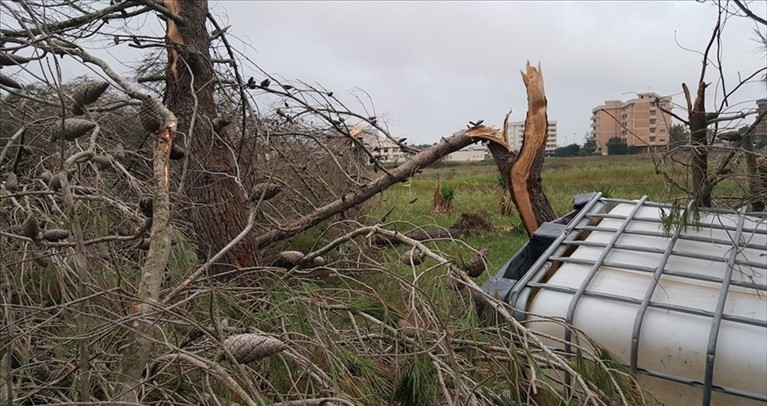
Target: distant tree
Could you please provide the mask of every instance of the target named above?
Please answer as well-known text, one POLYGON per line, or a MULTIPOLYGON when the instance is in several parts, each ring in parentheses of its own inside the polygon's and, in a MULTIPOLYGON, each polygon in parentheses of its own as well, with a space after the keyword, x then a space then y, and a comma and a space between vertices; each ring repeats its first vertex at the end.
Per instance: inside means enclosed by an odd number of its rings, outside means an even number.
POLYGON ((618 137, 614 137, 607 141, 607 145, 608 155, 624 155, 628 154, 629 150, 627 143, 618 137))
POLYGON ((580 150, 580 146, 577 144, 571 144, 564 147, 560 147, 555 150, 554 157, 568 157, 577 156, 580 150))
POLYGON ((689 132, 686 126, 682 124, 673 124, 671 127, 669 132, 670 136, 670 146, 675 147, 684 145, 688 142, 689 138, 689 132))
POLYGON ((580 151, 581 155, 592 155, 596 153, 597 147, 596 138, 595 134, 588 132, 585 136, 585 141, 580 151))

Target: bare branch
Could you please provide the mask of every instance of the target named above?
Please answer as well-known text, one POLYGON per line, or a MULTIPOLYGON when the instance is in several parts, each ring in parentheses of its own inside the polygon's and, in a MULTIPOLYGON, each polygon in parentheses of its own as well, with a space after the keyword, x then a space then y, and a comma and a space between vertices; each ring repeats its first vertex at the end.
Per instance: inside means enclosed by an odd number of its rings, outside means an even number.
POLYGON ((404 181, 421 169, 436 161, 446 155, 469 145, 477 141, 462 133, 442 139, 440 143, 415 155, 412 159, 373 181, 360 187, 357 191, 345 194, 339 199, 316 209, 299 219, 283 223, 276 229, 260 235, 255 240, 258 247, 264 247, 275 242, 291 237, 304 230, 318 224, 327 218, 340 213, 365 201, 393 184, 404 181))
POLYGON ((740 0, 733 0, 733 1, 746 15, 747 16, 755 21, 764 25, 767 25, 767 20, 761 17, 756 15, 740 0))
POLYGON ((177 25, 182 26, 186 23, 183 17, 173 12, 164 6, 162 1, 156 0, 132 0, 132 2, 143 5, 150 9, 158 12, 164 16, 174 21, 177 25))

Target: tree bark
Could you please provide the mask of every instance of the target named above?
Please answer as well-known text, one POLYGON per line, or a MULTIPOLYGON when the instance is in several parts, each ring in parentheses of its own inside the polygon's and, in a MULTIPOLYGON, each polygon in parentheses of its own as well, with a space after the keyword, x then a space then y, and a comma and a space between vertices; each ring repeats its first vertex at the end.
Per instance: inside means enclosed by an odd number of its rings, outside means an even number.
MULTIPOLYGON (((208 0, 183 1, 165 0, 165 6, 171 10, 176 10, 186 23, 179 27, 169 19, 167 40, 174 46, 169 47, 169 64, 166 73, 166 105, 179 119, 178 130, 191 138, 190 165, 190 176, 185 193, 193 206, 187 213, 193 225, 199 252, 205 257, 215 254, 230 241, 237 236, 246 223, 246 193, 236 180, 236 164, 232 152, 224 142, 226 129, 220 130, 220 134, 215 134, 211 122, 218 114, 214 99, 215 75, 209 51, 209 35, 206 28, 208 0)), ((244 267, 256 265, 256 248, 252 236, 248 236, 235 246, 211 270, 213 274, 225 271, 229 266, 244 267)))
POLYGON ((156 311, 155 307, 159 302, 159 296, 162 283, 165 278, 165 271, 170 257, 172 234, 172 226, 170 222, 169 183, 168 170, 170 149, 175 135, 175 121, 166 122, 165 128, 158 134, 152 134, 155 138, 153 152, 153 167, 154 195, 152 207, 153 216, 150 237, 150 246, 147 258, 141 269, 141 277, 137 291, 138 302, 131 306, 130 312, 132 317, 128 347, 124 352, 121 368, 121 383, 118 387, 120 392, 117 397, 120 401, 138 404, 142 381, 142 374, 151 351, 153 331, 156 324, 155 318, 150 315, 156 311))
POLYGON ((692 183, 694 196, 694 207, 711 207, 711 196, 713 185, 708 176, 708 152, 707 115, 705 107, 705 95, 706 83, 701 81, 698 86, 695 101, 692 101, 689 89, 686 84, 682 84, 688 107, 688 118, 690 129, 690 144, 692 149, 691 166, 692 183))

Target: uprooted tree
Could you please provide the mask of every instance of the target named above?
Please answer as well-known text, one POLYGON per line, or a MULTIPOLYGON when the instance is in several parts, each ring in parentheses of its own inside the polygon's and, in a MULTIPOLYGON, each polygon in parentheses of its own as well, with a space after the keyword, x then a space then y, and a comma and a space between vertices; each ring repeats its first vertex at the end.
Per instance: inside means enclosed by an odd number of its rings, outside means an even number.
POLYGON ((329 90, 274 78, 235 51, 205 1, 149 0, 77 4, 23 1, 1 4, 0 98, 0 170, 7 172, 0 196, 0 292, 3 320, 0 338, 0 404, 76 403, 171 404, 235 402, 241 404, 482 404, 507 401, 541 404, 557 399, 595 404, 637 404, 642 398, 627 375, 606 365, 594 344, 583 345, 582 354, 593 363, 584 371, 543 345, 543 339, 514 319, 503 304, 487 297, 502 321, 482 327, 471 308, 470 292, 482 294, 471 278, 483 270, 483 251, 460 267, 429 244, 358 216, 362 204, 391 185, 405 180, 445 155, 477 141, 487 141, 529 234, 554 214, 541 189, 540 175, 547 122, 542 72, 528 64, 523 76, 528 96, 525 143, 517 157, 510 151, 503 132, 480 124, 419 152, 392 135, 372 111, 354 112, 329 90), (168 63, 149 58, 139 78, 133 81, 87 50, 87 45, 108 42, 117 46, 161 50, 168 63), (363 142, 362 127, 374 129, 414 156, 397 168, 386 168, 363 142), (403 278, 380 261, 372 236, 409 245, 413 278, 403 278), (128 22, 158 14, 166 27, 164 39, 130 31, 128 22), (69 85, 62 80, 63 61, 90 68, 97 77, 69 85), (576 378, 568 383, 534 374, 539 368, 564 371, 576 378), (313 232, 313 243, 299 251, 289 239, 313 232), (419 271, 416 266, 429 257, 441 272, 419 271), (372 282, 388 284, 379 290, 372 282))

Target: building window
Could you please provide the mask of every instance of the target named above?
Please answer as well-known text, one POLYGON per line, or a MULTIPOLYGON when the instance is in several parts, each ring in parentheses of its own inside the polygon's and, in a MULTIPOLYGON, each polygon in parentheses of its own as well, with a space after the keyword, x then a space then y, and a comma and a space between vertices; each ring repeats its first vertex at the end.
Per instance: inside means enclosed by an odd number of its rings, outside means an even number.
POLYGON ((656 124, 656 120, 655 118, 651 118, 649 121, 650 126, 651 125, 655 125, 656 124))
POLYGON ((655 133, 655 128, 650 128, 649 131, 651 133, 655 133))
POLYGON ((652 137, 649 137, 650 142, 653 143, 656 141, 656 137, 654 136, 650 136, 652 137))

